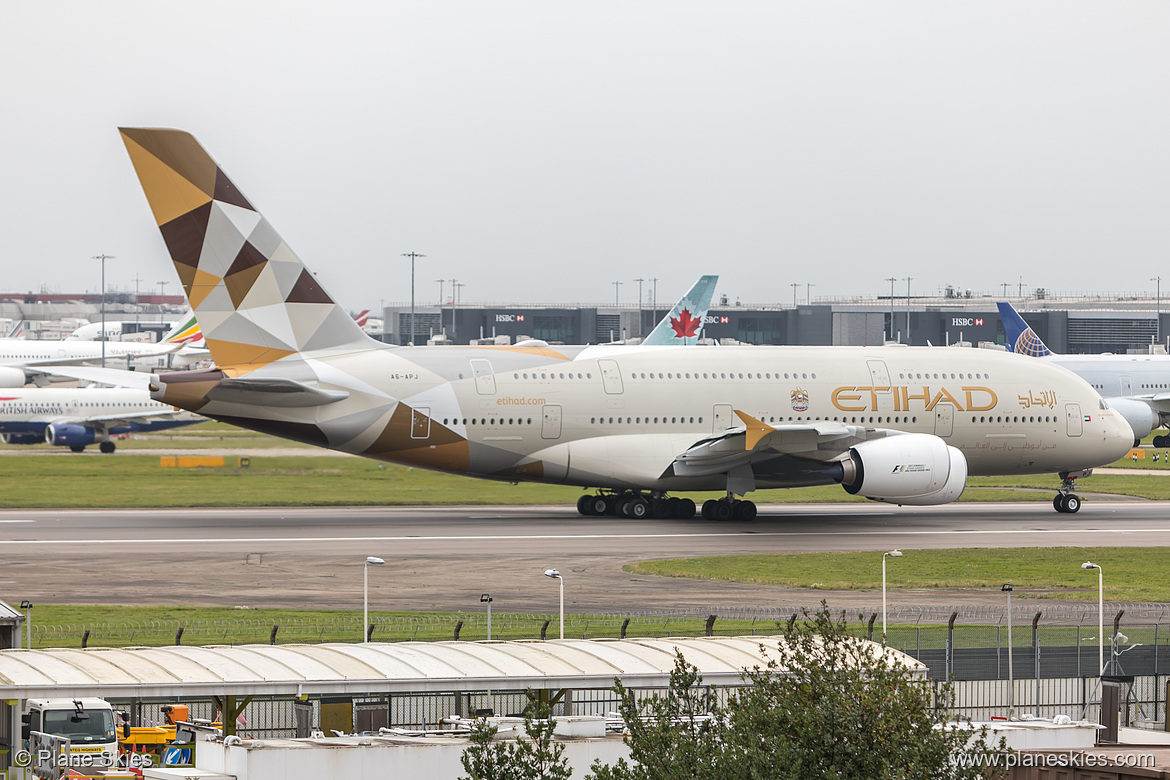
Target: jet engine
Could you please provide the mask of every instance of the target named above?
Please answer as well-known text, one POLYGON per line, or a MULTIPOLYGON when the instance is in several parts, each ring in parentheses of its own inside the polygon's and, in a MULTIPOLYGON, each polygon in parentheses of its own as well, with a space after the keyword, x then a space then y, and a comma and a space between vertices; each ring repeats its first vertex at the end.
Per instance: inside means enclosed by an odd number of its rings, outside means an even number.
POLYGON ((50 445, 63 446, 87 445, 96 442, 95 430, 85 426, 69 424, 49 424, 46 429, 45 438, 50 445))
POLYGON ((23 387, 28 381, 25 371, 21 368, 9 366, 0 366, 0 387, 7 388, 16 388, 23 387))
POLYGON ((963 492, 968 471, 966 460, 961 451, 946 444, 941 438, 926 434, 904 434, 863 442, 851 448, 847 459, 840 462, 842 468, 840 480, 846 491, 875 500, 904 505, 939 505, 955 501, 963 492))
POLYGON ((1128 398, 1111 398, 1106 400, 1107 405, 1121 415, 1129 424, 1133 431, 1135 443, 1142 439, 1161 424, 1159 414, 1146 402, 1128 398))
POLYGON ((5 433, 0 435, 0 441, 6 444, 15 445, 28 445, 45 443, 45 439, 43 435, 32 433, 5 433))

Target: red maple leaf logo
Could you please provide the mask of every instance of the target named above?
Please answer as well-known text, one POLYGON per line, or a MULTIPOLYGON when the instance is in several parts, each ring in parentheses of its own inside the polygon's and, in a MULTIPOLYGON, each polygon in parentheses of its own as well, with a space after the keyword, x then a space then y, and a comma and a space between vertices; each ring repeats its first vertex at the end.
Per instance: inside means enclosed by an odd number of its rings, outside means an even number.
POLYGON ((700 325, 700 320, 693 318, 690 312, 684 307, 677 318, 671 318, 669 322, 677 338, 686 338, 696 336, 700 325))

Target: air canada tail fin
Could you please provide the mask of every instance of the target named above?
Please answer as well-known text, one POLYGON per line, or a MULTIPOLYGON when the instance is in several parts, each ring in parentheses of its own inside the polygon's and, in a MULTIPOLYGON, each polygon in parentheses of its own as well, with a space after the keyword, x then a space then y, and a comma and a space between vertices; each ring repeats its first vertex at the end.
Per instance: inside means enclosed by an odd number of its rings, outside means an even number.
POLYGON ((703 275, 675 305, 673 309, 660 321, 641 344, 647 345, 681 345, 697 342, 701 336, 703 326, 718 279, 718 275, 703 275))
POLYGON ((1009 351, 1037 357, 1043 357, 1053 354, 1039 337, 1027 324, 1010 303, 998 301, 997 305, 1004 328, 1009 351))
POLYGON ((343 307, 338 306, 263 216, 250 203, 189 133, 171 129, 121 128, 121 135, 214 361, 221 367, 237 366, 249 371, 295 353, 369 348, 372 342, 343 307))

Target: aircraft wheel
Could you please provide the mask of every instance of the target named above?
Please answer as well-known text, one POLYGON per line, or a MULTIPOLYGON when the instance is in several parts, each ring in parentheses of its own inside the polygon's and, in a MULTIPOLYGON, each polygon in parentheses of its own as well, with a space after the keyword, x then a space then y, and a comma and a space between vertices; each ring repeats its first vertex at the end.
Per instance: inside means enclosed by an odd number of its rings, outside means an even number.
POLYGON ((1065 497, 1064 506, 1064 511, 1067 513, 1077 513, 1081 507, 1081 500, 1076 495, 1070 494, 1065 497))
POLYGON ((717 501, 713 511, 714 517, 717 521, 723 522, 731 520, 734 515, 734 507, 732 503, 725 500, 717 501))
POLYGON ((599 495, 587 497, 589 504, 590 514, 594 516, 604 516, 610 513, 610 505, 606 497, 599 495))
POLYGON ((678 518, 682 517, 682 500, 676 497, 672 497, 665 500, 667 507, 667 517, 672 518, 678 518))
POLYGON ((719 502, 714 499, 709 499, 703 503, 701 514, 704 520, 716 520, 716 515, 715 511, 719 502))
POLYGON ((1054 498, 1052 503, 1055 510, 1062 513, 1066 511, 1064 508, 1064 494, 1057 494, 1054 498))
POLYGON ((116 447, 114 442, 110 441, 104 441, 99 443, 99 451, 106 454, 114 452, 116 447))
POLYGON ((680 499, 679 510, 676 516, 682 519, 691 519, 695 517, 696 513, 696 506, 694 501, 688 498, 680 499))
POLYGON ((69 448, 72 452, 79 453, 85 451, 85 445, 70 445, 69 448))
POLYGON ((736 501, 733 507, 733 515, 735 520, 751 522, 757 517, 757 509, 755 503, 749 500, 736 501))
POLYGON ((650 513, 653 518, 658 519, 666 519, 672 516, 671 508, 668 500, 664 499, 652 499, 650 506, 650 513))
POLYGON ((1170 447, 1170 435, 1161 435, 1153 438, 1152 443, 1154 447, 1161 448, 1170 447))
POLYGON ((610 495, 604 498, 606 505, 605 515, 612 516, 621 516, 621 496, 610 495))
POLYGON ((590 516, 591 514, 589 500, 590 497, 586 495, 582 495, 577 502, 577 510, 580 515, 585 516, 590 516))
POLYGON ((651 507, 646 501, 637 497, 630 500, 627 511, 627 516, 636 519, 643 519, 651 512, 651 507))

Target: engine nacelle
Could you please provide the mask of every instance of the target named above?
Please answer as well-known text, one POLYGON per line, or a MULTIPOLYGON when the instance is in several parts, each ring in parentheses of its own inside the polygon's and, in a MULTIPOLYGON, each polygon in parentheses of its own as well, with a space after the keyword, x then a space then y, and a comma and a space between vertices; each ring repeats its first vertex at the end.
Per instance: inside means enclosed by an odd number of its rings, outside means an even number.
POLYGON ((25 371, 21 368, 9 366, 0 366, 0 387, 7 388, 17 388, 25 386, 28 381, 25 371))
POLYGON ((94 443, 96 439, 94 429, 79 425, 65 424, 50 424, 46 429, 45 437, 49 444, 59 446, 65 446, 86 445, 94 443))
POLYGON ((1106 400, 1108 406, 1122 416, 1129 424, 1133 430, 1135 441, 1142 439, 1160 425, 1160 416, 1147 402, 1128 398, 1111 398, 1106 400))
POLYGON ((6 444, 15 445, 27 445, 40 444, 45 442, 44 436, 40 434, 30 433, 5 433, 0 435, 0 441, 6 444))
POLYGON ((852 448, 848 459, 842 462, 842 484, 848 493, 861 495, 870 499, 903 505, 938 505, 956 501, 963 492, 968 471, 965 456, 957 449, 946 444, 941 438, 926 434, 904 434, 863 442, 852 448))

